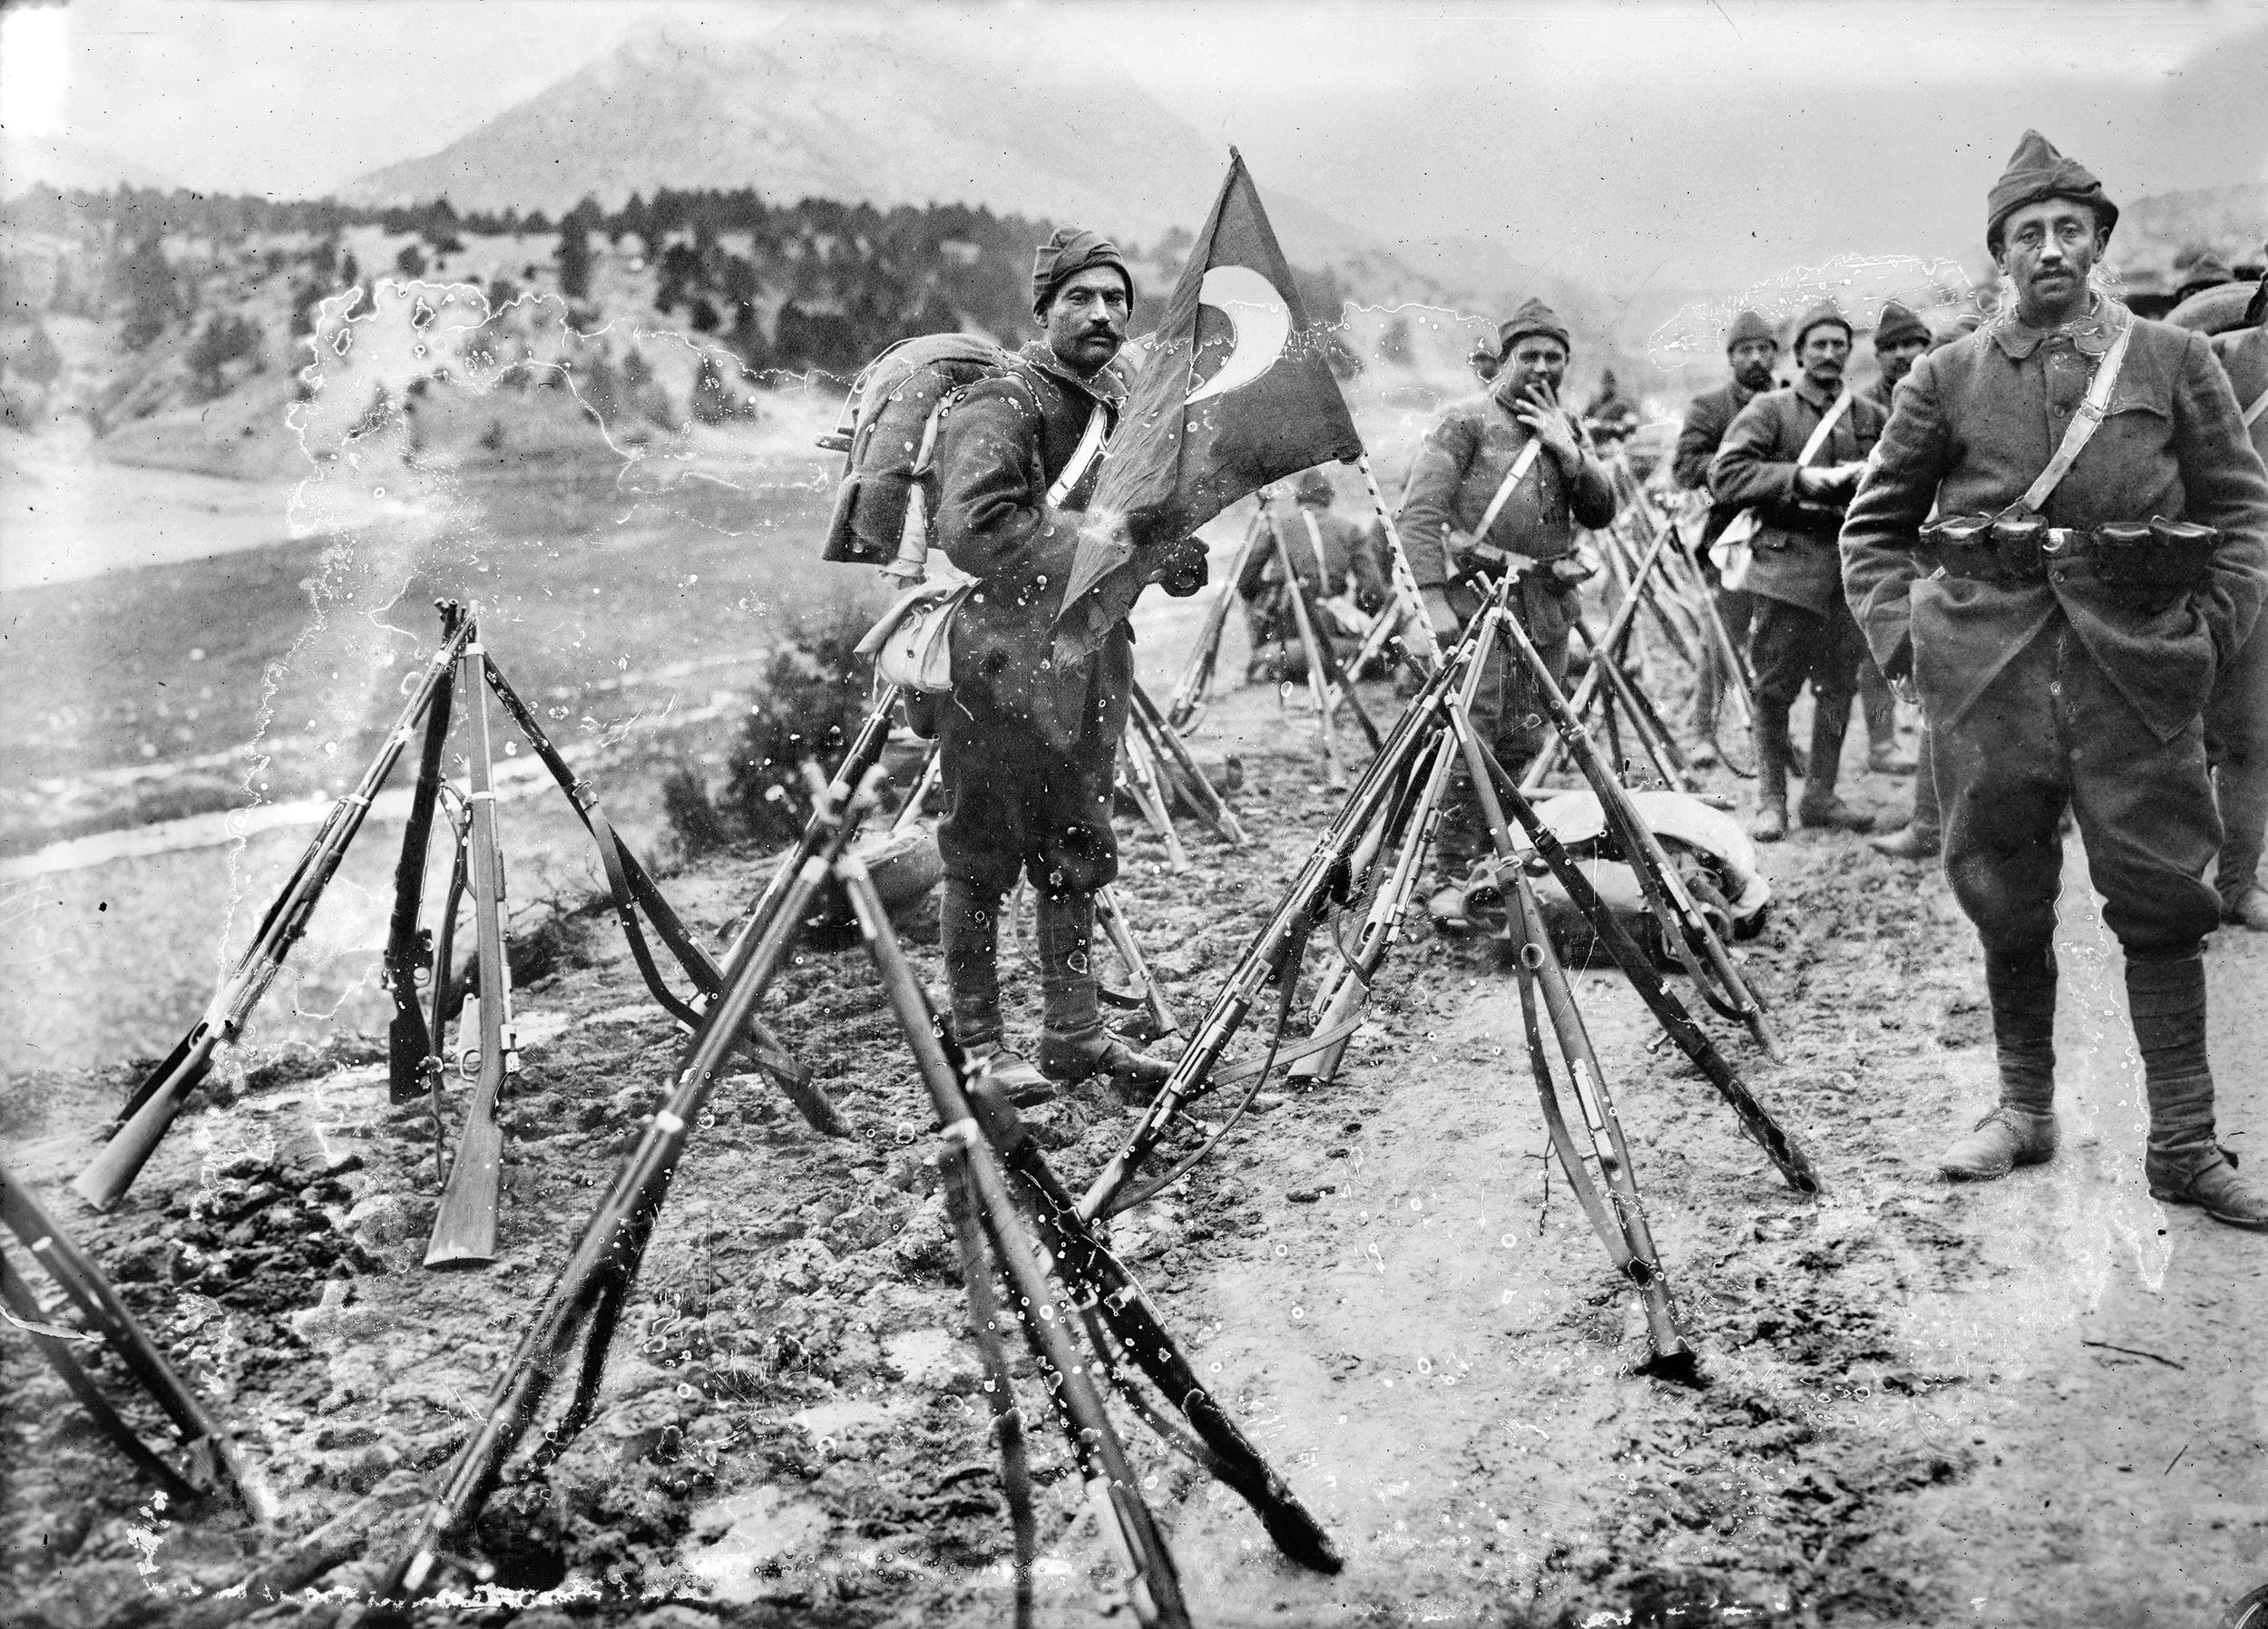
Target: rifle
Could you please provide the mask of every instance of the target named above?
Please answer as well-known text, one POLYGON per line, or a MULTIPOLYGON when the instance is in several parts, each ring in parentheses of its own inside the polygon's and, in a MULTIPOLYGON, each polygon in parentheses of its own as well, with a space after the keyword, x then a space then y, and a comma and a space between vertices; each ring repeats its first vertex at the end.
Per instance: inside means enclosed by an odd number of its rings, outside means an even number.
POLYGON ((470 729, 469 866, 476 926, 476 962, 479 982, 480 1068, 423 1263, 429 1269, 483 1265, 495 1257, 501 1190, 502 1129, 496 1107, 509 1077, 518 1071, 516 1033, 512 1016, 511 975, 504 947, 505 885, 492 782, 490 727, 482 675, 487 660, 478 639, 464 646, 462 682, 467 696, 470 729))
MULTIPOLYGON (((1076 1207, 1081 1219, 1090 1223, 1112 1207, 1137 1166, 1150 1155, 1186 1100, 1202 1089, 1261 990, 1273 980, 1295 981, 1308 934, 1332 904, 1348 898, 1352 856, 1382 808, 1396 793, 1408 765, 1430 736, 1426 722, 1440 710, 1461 659, 1446 659, 1427 678, 1342 805, 1273 914, 1241 957, 1187 1050, 1122 1148, 1105 1166, 1076 1207)), ((1468 639, 1457 650, 1470 650, 1468 639)))
POLYGON ((122 1450, 174 1498, 195 1503, 216 1478, 231 1487, 257 1524, 268 1525, 279 1512, 275 1496, 203 1402, 181 1378, 102 1273, 19 1182, 0 1169, 0 1220, 76 1307, 93 1336, 50 1325, 29 1285, 0 1253, 0 1302, 103 1429, 122 1450), (171 1419, 188 1449, 193 1474, 186 1478, 142 1440, 90 1379, 70 1348, 91 1339, 108 1344, 135 1380, 171 1419))
POLYGON ((783 888, 767 893, 772 907, 761 935, 742 935, 725 970, 723 988, 689 1039, 673 1088, 621 1165, 491 1395, 484 1422, 453 1459, 441 1492, 376 1593, 379 1599, 405 1603, 432 1593, 443 1565, 457 1565, 449 1550, 466 1532, 501 1478, 504 1464, 525 1436, 552 1386, 587 1332, 582 1379, 564 1421, 550 1435, 562 1444, 589 1418, 595 1403, 609 1338, 692 1131, 775 974, 785 964, 836 860, 855 834, 859 815, 873 801, 871 767, 856 791, 837 792, 842 775, 820 792, 807 832, 817 826, 818 838, 783 888))
MULTIPOLYGON (((1530 671, 1553 727, 1592 787, 1626 859, 1630 863, 1668 943, 1707 1003, 1725 1018, 1745 1024, 1767 1055, 1777 1061, 1781 1051, 1762 1004, 1747 984, 1659 842, 1571 710, 1552 673, 1518 622, 1508 619, 1503 631, 1530 671)), ((1600 667, 1612 667, 1602 649, 1600 667)))
MULTIPOLYGON (((453 701, 454 672, 445 673, 437 682, 425 725, 419 769, 396 870, 395 900, 384 962, 384 980, 395 1007, 388 1031, 389 1099, 397 1104, 417 1097, 426 1064, 435 1049, 418 1000, 418 973, 428 962, 433 946, 418 927, 433 820, 443 780, 443 758, 453 701)), ((454 633, 464 614, 453 602, 443 609, 445 640, 454 633)))
POLYGON ((236 966, 196 1025, 138 1088, 120 1112, 107 1142, 73 1185, 75 1191, 97 1211, 108 1211, 125 1192, 208 1072, 217 1046, 234 1040, 305 929, 323 893, 415 727, 473 631, 467 618, 433 656, 411 697, 355 788, 334 804, 236 966))
MULTIPOLYGON (((714 1000, 724 980, 718 963, 682 922, 637 855, 608 822, 591 781, 576 774, 544 732, 533 711, 492 662, 484 665, 490 689, 569 800, 597 848, 617 919, 644 983, 659 1003, 689 1030, 699 1021, 699 1010, 670 991, 649 947, 637 913, 642 910, 687 976, 694 981, 704 1000, 714 1000)), ((807 1123, 825 1136, 849 1135, 829 1098, 761 1019, 752 1017, 742 1043, 751 1060, 786 1092, 807 1123)))
POLYGON ((1265 500, 1257 505, 1227 581, 1208 610, 1195 648, 1168 702, 1164 717, 1175 731, 1191 729, 1201 714, 1215 675, 1222 637, 1230 609, 1238 593, 1237 585, 1258 543, 1265 522, 1265 500))

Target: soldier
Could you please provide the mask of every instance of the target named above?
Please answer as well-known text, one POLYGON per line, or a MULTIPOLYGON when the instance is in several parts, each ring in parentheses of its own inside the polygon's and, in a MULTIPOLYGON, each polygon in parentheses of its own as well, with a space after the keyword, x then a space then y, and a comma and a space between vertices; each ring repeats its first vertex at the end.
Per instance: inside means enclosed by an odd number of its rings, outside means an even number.
MULTIPOLYGON (((1023 348, 1002 375, 974 384, 948 403, 939 421, 937 540, 953 565, 979 581, 952 628, 952 688, 940 731, 946 812, 937 834, 945 872, 941 931, 957 1036, 973 1058, 984 1058, 1019 1101, 1047 1095, 1046 1080, 1069 1083, 1102 1071, 1136 1084, 1163 1080, 1169 1066, 1116 1039, 1102 1029, 1091 956, 1095 891, 1115 878, 1118 860, 1110 816, 1115 760, 1130 699, 1131 637, 1123 625, 1084 663, 1054 662, 1051 634, 1075 546, 1074 519, 1099 480, 1100 443, 1123 406, 1126 387, 1113 366, 1134 302, 1133 280, 1118 249, 1094 233, 1064 228, 1036 253, 1032 308, 1046 337, 1023 348), (1044 1018, 1038 1069, 1003 1051, 996 937, 1002 902, 1022 871, 1035 889, 1044 1018)), ((1162 586, 1176 596, 1196 592, 1207 577, 1202 546, 1191 539, 1171 561, 1162 586)))
MULTIPOLYGON (((1269 682, 1295 676, 1287 660, 1287 646, 1297 638, 1295 618, 1285 598, 1276 541, 1281 541, 1302 587, 1314 600, 1339 600, 1353 591, 1352 608, 1367 612, 1384 604, 1390 593, 1364 529, 1333 512, 1334 486, 1323 470, 1303 473, 1295 486, 1295 517, 1283 520, 1271 509, 1266 520, 1271 534, 1264 546, 1254 551, 1236 588, 1243 600, 1253 653, 1246 682, 1269 682)), ((1360 636, 1364 628, 1334 620, 1337 607, 1319 606, 1328 625, 1316 629, 1318 637, 1360 636)))
MULTIPOLYGON (((1718 389, 1696 396, 1689 405, 1673 457, 1673 477, 1679 487, 1706 492, 1708 469, 1735 418, 1755 396, 1770 389, 1779 346, 1777 336, 1759 314, 1745 310, 1737 317, 1725 336, 1725 350, 1734 377, 1718 389)), ((1724 588, 1710 549, 1738 509, 1713 502, 1701 535, 1698 562, 1714 592, 1719 615, 1735 649, 1745 647, 1753 616, 1755 598, 1744 590, 1724 588)), ((1705 741, 1715 735, 1725 678, 1710 664, 1700 675, 1696 697, 1696 726, 1705 741)))
POLYGON ((1940 1158, 1949 1177, 1989 1180, 2055 1154, 2053 939, 2066 808, 2074 814, 2107 923, 2124 947, 2130 1012, 2145 1068, 2151 1121, 2144 1170, 2152 1195, 2244 1227, 2268 1227, 2268 1185, 2239 1175, 2215 1143, 2202 942, 2222 914, 2203 873, 2221 838, 2204 750, 2203 716, 2214 677, 2245 641, 2268 589, 2268 475, 2246 444, 2235 396, 2204 337, 2138 317, 2089 283, 2118 215, 2094 175, 2029 131, 1989 199, 1987 242, 2015 299, 1990 325, 1918 362, 1842 533, 1848 597, 1887 673, 1918 686, 1931 718, 1949 880, 1983 941, 2000 1081, 1999 1104, 1940 1158), (1934 502, 1951 520, 1921 531, 1934 502), (1999 517, 1980 533, 1970 515, 1999 517))
MULTIPOLYGON (((1889 300, 1882 307, 1872 341, 1879 370, 1866 394, 1889 415, 1896 385, 1908 375, 1914 362, 1931 346, 1931 330, 1916 314, 1898 301, 1889 300)), ((1900 776, 1916 774, 1919 759, 1902 754, 1897 743, 1897 702, 1872 656, 1862 653, 1859 669, 1859 700, 1869 735, 1869 768, 1878 774, 1900 776)), ((1870 845, 1886 853, 1883 839, 1870 839, 1870 845)))
POLYGON ((1791 768, 1790 710, 1808 679, 1813 695, 1812 734, 1799 818, 1805 826, 1866 832, 1873 823, 1835 795, 1841 754, 1865 648, 1843 599, 1835 537, 1864 460, 1882 432, 1883 411, 1843 384, 1853 332, 1849 322, 1831 307, 1821 307, 1800 320, 1792 347, 1802 376, 1792 388, 1757 396, 1736 417, 1710 468, 1710 486, 1720 504, 1756 507, 1760 519, 1746 587, 1757 599, 1750 646, 1755 675, 1759 807, 1749 834, 1759 842, 1778 841, 1788 830, 1787 782, 1791 768))
POLYGON ((1595 442, 1609 442, 1623 439, 1637 427, 1639 417, 1637 406, 1620 392, 1618 378, 1610 368, 1602 371, 1598 390, 1584 411, 1583 424, 1595 442))
MULTIPOLYGON (((1481 596, 1460 574, 1471 544, 1483 543, 1538 564, 1524 571, 1513 600, 1520 623, 1555 676, 1564 678, 1581 569, 1573 561, 1576 528, 1600 529, 1610 523, 1618 508, 1610 480, 1558 395, 1572 350, 1569 331, 1549 307, 1532 298, 1500 329, 1501 370, 1489 390, 1445 406, 1426 434, 1408 476, 1397 524, 1433 629, 1442 639, 1453 639, 1481 608, 1481 596)), ((1525 665, 1500 649, 1485 669, 1473 706, 1474 728, 1516 776, 1540 750, 1544 727, 1523 727, 1520 721, 1538 709, 1525 665)), ((1461 878, 1490 842, 1468 774, 1461 761, 1452 777, 1434 850, 1438 885, 1429 904, 1434 922, 1453 932, 1467 926, 1461 878)))
MULTIPOLYGON (((2215 864, 2214 880, 2224 920, 2257 932, 2268 932, 2268 889, 2261 885, 2259 873, 2268 820, 2268 632, 2257 628, 2217 678, 2205 717, 2206 746, 2224 833, 2215 864)), ((2245 312, 2250 325, 2214 337, 2214 349, 2233 384, 2255 454, 2268 461, 2268 275, 2263 277, 2245 312)))

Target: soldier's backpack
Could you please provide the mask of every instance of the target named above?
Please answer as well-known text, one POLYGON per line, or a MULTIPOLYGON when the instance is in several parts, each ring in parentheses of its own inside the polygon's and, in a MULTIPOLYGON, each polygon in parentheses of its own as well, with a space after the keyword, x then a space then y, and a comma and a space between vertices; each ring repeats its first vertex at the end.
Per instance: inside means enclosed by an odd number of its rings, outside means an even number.
POLYGON ((935 443, 937 409, 955 392, 1008 366, 1010 354, 991 341, 971 335, 949 333, 914 337, 894 344, 869 363, 854 382, 835 431, 819 441, 820 447, 844 452, 846 460, 822 553, 826 561, 889 566, 903 559, 910 564, 897 574, 919 580, 934 504, 920 483, 935 443))

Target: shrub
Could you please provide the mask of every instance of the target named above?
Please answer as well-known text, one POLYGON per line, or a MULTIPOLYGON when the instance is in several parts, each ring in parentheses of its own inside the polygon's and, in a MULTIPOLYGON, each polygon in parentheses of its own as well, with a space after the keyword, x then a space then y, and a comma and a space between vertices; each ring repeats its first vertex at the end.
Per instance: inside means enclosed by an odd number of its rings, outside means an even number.
POLYGON ((844 602, 800 617, 790 626, 787 640, 771 658, 736 744, 723 801, 725 811, 751 838, 770 847, 794 841, 811 814, 811 799, 799 766, 809 759, 832 771, 865 712, 869 665, 854 652, 870 620, 858 607, 844 602))

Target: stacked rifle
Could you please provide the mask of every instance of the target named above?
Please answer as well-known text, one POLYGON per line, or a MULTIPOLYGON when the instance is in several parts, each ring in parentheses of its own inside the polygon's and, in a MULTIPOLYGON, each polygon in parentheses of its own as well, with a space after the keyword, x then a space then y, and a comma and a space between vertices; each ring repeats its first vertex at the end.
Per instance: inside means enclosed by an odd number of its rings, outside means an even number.
MULTIPOLYGON (((425 1261, 431 1268, 477 1266, 494 1258, 502 1185, 503 1104, 518 1065, 505 934, 504 867, 496 818, 487 698, 492 691, 568 797, 597 846, 619 922, 654 998, 682 1022, 693 1023, 700 1010, 668 989, 646 940, 641 912, 706 1000, 720 989, 720 972, 664 899, 640 859, 608 824, 589 782, 573 772, 479 642, 475 621, 460 605, 442 604, 443 639, 370 766, 332 808, 203 1017, 127 1099, 102 1148, 73 1185, 96 1210, 108 1210, 122 1197, 210 1068, 220 1045, 234 1041, 298 941, 413 733, 424 726, 420 766, 399 861, 384 971, 395 1009, 388 1034, 390 1093, 396 1103, 426 1096, 433 1107, 439 1157, 449 998, 461 988, 454 977, 455 930, 462 901, 470 894, 474 914, 477 1045, 460 1053, 473 1085, 425 1261), (435 816, 445 805, 456 841, 437 936, 419 929, 423 888, 435 816), (468 789, 459 795, 441 774, 452 711, 461 697, 469 718, 468 789)), ((811 1126, 827 1136, 844 1131, 831 1103, 758 1019, 738 1038, 758 1068, 781 1086, 811 1126)))

